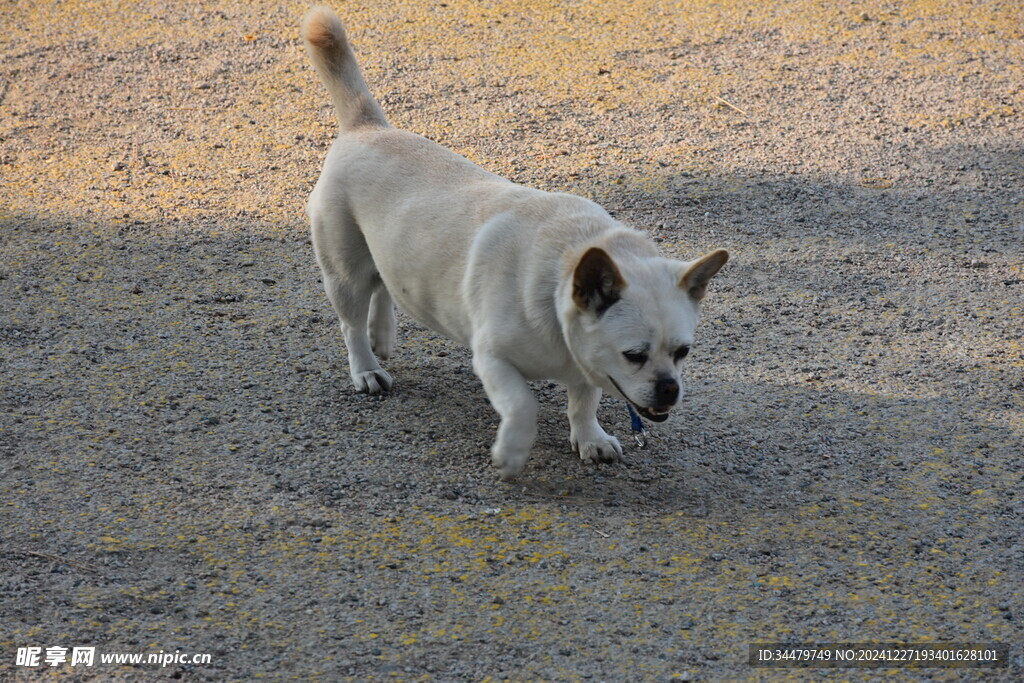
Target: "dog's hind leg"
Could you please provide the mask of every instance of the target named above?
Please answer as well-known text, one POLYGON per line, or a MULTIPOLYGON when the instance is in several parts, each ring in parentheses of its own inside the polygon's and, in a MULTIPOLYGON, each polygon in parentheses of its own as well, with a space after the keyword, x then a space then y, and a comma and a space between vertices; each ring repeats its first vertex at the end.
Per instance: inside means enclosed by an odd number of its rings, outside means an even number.
POLYGON ((373 293, 370 300, 369 321, 369 337, 372 349, 378 358, 385 360, 389 358, 394 349, 396 340, 396 322, 394 306, 390 295, 385 287, 381 285, 373 293))
POLYGON ((373 352, 368 329, 368 319, 375 292, 385 291, 371 255, 357 224, 345 211, 333 210, 328 217, 317 215, 312 219, 312 236, 318 262, 322 271, 324 288, 339 318, 347 349, 352 381, 358 391, 373 394, 378 394, 391 389, 392 379, 380 366, 373 352))
POLYGON ((371 283, 355 283, 335 277, 325 275, 324 283, 328 296, 341 320, 341 327, 348 352, 351 378, 357 391, 372 394, 378 394, 391 389, 392 380, 388 373, 381 368, 373 352, 368 332, 367 320, 373 289, 371 283))

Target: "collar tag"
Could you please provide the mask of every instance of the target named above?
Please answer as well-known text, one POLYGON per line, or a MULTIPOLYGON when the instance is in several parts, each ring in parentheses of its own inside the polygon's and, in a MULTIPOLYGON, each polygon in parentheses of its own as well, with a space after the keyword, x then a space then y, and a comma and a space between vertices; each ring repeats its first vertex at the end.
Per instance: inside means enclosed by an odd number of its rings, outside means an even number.
POLYGON ((627 402, 626 404, 629 412, 634 441, 638 447, 642 449, 647 448, 649 432, 646 428, 641 418, 634 408, 631 403, 627 402))

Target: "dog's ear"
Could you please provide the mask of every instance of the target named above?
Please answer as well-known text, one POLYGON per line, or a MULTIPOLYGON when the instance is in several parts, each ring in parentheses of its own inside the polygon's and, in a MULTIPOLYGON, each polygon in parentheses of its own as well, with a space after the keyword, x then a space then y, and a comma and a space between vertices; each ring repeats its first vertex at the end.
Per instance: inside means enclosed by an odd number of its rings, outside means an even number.
POLYGON ((729 253, 721 248, 707 254, 691 264, 680 279, 679 286, 697 301, 701 300, 705 294, 707 285, 710 280, 725 264, 729 257, 729 253))
POLYGON ((592 247, 582 257, 575 268, 573 282, 573 300, 581 310, 589 310, 599 316, 620 299, 622 290, 626 287, 626 283, 612 258, 600 247, 592 247))

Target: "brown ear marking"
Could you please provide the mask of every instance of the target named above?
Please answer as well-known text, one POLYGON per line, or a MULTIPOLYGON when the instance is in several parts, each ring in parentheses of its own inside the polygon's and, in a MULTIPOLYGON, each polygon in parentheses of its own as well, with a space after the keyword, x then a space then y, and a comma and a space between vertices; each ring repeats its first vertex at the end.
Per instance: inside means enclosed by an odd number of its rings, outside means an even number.
POLYGON ((710 280, 725 264, 728 260, 729 256, 728 252, 722 249, 718 249, 703 256, 690 267, 680 280, 679 286, 697 301, 701 300, 705 294, 707 285, 710 280))
POLYGON ((573 300, 581 310, 589 310, 599 316, 620 299, 621 291, 626 287, 626 283, 612 258, 600 247, 592 247, 583 255, 575 268, 573 282, 573 300))

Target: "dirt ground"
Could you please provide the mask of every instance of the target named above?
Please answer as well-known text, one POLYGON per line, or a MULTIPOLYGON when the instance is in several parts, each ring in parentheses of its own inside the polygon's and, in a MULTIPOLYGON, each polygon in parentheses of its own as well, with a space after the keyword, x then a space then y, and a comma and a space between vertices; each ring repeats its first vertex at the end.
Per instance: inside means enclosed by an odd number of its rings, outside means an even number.
MULTIPOLYGON (((564 389, 536 382, 542 406, 539 442, 521 479, 502 484, 487 459, 497 422, 464 350, 402 317, 393 393, 381 400, 352 393, 338 324, 319 283, 302 210, 335 129, 333 110, 297 39, 304 3, 9 1, 0 6, 0 571, 0 680, 96 680, 691 680, 762 677, 747 661, 749 643, 1007 643, 1010 662, 1004 669, 788 669, 776 672, 800 679, 1024 679, 1024 258, 1024 10, 1018 1, 566 2, 351 2, 339 7, 368 79, 395 126, 420 133, 518 182, 590 197, 682 259, 722 246, 734 257, 713 284, 687 371, 684 404, 644 451, 630 445, 621 466, 588 467, 569 451, 564 389), (206 653, 209 663, 18 666, 18 648, 88 647, 100 653, 206 653)), ((599 414, 608 429, 629 441, 626 407, 606 397, 599 414)))

